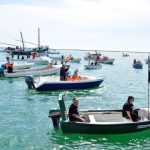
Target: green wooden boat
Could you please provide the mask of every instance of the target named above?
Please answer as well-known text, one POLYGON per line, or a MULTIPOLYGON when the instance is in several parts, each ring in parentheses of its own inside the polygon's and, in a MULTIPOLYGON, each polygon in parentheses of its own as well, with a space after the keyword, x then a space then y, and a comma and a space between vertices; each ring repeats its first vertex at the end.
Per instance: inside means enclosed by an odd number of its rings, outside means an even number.
POLYGON ((130 133, 137 132, 149 129, 150 127, 150 121, 148 118, 148 109, 146 108, 137 109, 139 114, 140 115, 142 119, 138 122, 132 122, 122 117, 122 110, 89 110, 79 111, 80 115, 84 117, 85 118, 85 122, 72 122, 68 120, 68 115, 67 115, 65 106, 62 95, 59 96, 59 101, 60 111, 58 110, 51 110, 48 116, 52 118, 54 127, 58 127, 58 125, 60 117, 61 116, 60 126, 63 133, 69 133, 88 134, 115 134, 130 133))

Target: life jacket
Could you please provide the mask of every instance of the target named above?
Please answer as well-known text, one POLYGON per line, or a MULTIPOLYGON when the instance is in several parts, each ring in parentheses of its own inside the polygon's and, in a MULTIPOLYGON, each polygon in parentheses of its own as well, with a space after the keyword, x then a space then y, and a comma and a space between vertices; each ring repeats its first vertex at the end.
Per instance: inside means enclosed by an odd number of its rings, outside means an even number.
POLYGON ((68 77, 67 80, 68 81, 73 81, 73 78, 72 77, 68 77))

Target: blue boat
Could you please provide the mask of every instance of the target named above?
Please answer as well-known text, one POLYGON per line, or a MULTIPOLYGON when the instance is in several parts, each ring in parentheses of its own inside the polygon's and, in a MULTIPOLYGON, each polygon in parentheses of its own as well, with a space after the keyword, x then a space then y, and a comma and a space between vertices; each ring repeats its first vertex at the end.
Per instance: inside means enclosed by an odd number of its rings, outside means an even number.
POLYGON ((143 68, 143 64, 139 63, 135 63, 134 65, 133 63, 133 68, 138 69, 142 69, 143 68))
POLYGON ((37 91, 45 91, 56 90, 73 89, 82 89, 93 88, 97 87, 102 83, 104 79, 102 78, 85 77, 81 77, 81 79, 80 80, 68 81, 61 81, 57 78, 53 78, 53 79, 49 77, 49 79, 46 77, 42 77, 39 82, 36 82, 35 87, 37 91))

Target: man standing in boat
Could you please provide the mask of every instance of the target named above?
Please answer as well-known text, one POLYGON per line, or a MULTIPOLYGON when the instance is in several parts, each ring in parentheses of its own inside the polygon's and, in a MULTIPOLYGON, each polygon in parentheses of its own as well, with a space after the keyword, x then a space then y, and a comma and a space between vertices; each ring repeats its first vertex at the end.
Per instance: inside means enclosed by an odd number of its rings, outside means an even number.
POLYGON ((62 65, 61 69, 60 70, 60 81, 66 81, 67 73, 67 69, 65 69, 65 65, 62 65))
POLYGON ((138 111, 136 110, 134 110, 134 104, 133 106, 134 98, 133 96, 128 96, 128 98, 127 102, 123 105, 122 116, 126 118, 127 119, 132 120, 134 122, 138 121, 140 118, 138 116, 138 111))
POLYGON ((69 111, 69 121, 74 121, 85 122, 85 119, 80 116, 78 110, 78 106, 79 102, 77 98, 75 98, 74 97, 73 102, 70 106, 69 111))

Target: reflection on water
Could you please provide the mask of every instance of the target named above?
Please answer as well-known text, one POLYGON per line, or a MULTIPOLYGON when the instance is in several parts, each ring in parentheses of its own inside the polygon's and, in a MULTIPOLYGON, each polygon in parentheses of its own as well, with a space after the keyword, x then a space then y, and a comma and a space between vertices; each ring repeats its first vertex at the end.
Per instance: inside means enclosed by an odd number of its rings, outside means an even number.
POLYGON ((90 148, 94 149, 125 149, 135 149, 142 148, 144 144, 145 145, 149 144, 150 136, 149 138, 150 132, 150 130, 141 132, 139 133, 121 134, 119 135, 93 135, 81 134, 83 135, 75 134, 62 134, 60 129, 58 130, 53 130, 47 134, 49 136, 49 140, 52 141, 54 148, 57 144, 59 146, 57 147, 58 149, 61 145, 61 148, 68 149, 71 147, 71 148, 76 149, 86 149, 90 148))

